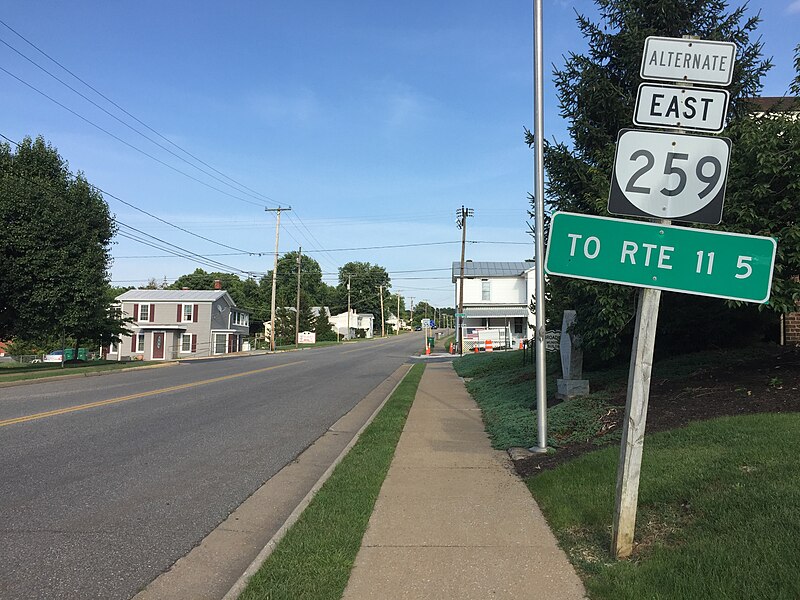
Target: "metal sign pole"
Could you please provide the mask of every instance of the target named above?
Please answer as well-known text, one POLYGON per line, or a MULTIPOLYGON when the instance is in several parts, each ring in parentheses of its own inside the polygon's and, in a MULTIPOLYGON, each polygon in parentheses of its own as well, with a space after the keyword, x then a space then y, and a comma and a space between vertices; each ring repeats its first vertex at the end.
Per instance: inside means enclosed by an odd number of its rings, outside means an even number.
POLYGON ((535 314, 537 423, 537 446, 530 449, 535 452, 543 453, 547 452, 546 378, 545 345, 546 332, 545 327, 544 232, 544 175, 543 154, 544 120, 543 93, 544 83, 542 30, 542 0, 534 0, 534 144, 535 166, 534 194, 535 210, 535 314))

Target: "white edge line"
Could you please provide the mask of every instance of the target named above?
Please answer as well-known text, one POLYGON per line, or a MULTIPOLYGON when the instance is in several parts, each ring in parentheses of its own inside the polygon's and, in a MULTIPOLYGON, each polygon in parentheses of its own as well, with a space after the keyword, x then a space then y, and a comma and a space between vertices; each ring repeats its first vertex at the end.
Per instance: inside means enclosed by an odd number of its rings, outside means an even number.
POLYGON ((221 600, 235 600, 244 590, 252 577, 272 553, 278 544, 297 521, 317 493, 330 477, 335 469, 358 441, 364 430, 369 426, 398 388, 410 371, 412 366, 411 364, 405 373, 350 441, 288 517, 281 527, 277 531, 221 600))

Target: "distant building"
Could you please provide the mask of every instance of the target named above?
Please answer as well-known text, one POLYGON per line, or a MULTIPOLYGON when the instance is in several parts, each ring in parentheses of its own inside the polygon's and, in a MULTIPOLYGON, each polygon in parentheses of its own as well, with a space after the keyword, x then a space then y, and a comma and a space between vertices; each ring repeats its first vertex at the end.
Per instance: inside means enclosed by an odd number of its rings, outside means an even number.
POLYGON ((746 99, 750 113, 757 117, 770 116, 781 118, 796 119, 800 118, 800 98, 796 97, 755 97, 746 99))
POLYGON ((352 309, 349 313, 349 320, 347 311, 329 317, 333 330, 345 339, 353 339, 357 337, 357 329, 365 330, 365 338, 373 338, 374 316, 370 313, 358 313, 352 309))
MULTIPOLYGON (((462 326, 460 334, 464 337, 463 351, 468 351, 476 347, 484 348, 486 340, 491 339, 494 347, 517 348, 521 340, 532 338, 534 316, 530 306, 535 287, 533 262, 480 262, 466 261, 464 271, 464 289, 462 326)), ((460 262, 452 262, 452 281, 455 286, 455 307, 459 306, 460 262)))
POLYGON ((109 360, 166 360, 227 354, 241 351, 249 332, 249 312, 238 308, 225 290, 130 290, 115 298, 124 317, 132 318, 131 333, 123 336, 119 345, 111 345, 108 354, 109 360))

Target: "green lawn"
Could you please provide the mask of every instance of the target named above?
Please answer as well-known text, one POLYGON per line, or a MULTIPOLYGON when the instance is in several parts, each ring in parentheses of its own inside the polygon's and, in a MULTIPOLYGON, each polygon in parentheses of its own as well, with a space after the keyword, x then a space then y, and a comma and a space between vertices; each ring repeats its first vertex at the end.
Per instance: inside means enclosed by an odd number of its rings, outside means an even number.
POLYGON ((74 375, 87 374, 105 371, 110 371, 157 364, 164 364, 164 361, 133 361, 127 362, 105 361, 92 361, 84 364, 66 364, 63 369, 59 363, 43 363, 27 364, 4 362, 0 364, 0 383, 45 378, 66 375, 74 375))
POLYGON ((346 585, 376 500, 392 459, 424 369, 424 364, 417 364, 411 370, 377 416, 319 491, 299 519, 280 542, 240 596, 241 600, 271 599, 302 600, 339 600, 346 585))
MULTIPOLYGON (((562 545, 582 575, 591 599, 800 599, 800 413, 768 414, 719 418, 660 433, 649 433, 645 440, 634 554, 631 560, 615 561, 610 550, 620 432, 596 438, 601 417, 609 405, 610 393, 619 393, 626 386, 627 365, 584 374, 598 392, 548 408, 548 441, 555 446, 591 439, 618 442, 525 480, 562 545)), ((536 432, 534 365, 522 365, 520 352, 469 355, 455 361, 456 372, 469 379, 467 386, 482 409, 486 427, 496 448, 534 445, 536 432)), ((687 381, 720 365, 736 366, 763 355, 764 347, 728 351, 699 352, 656 362, 652 377, 687 381)), ((548 354, 548 390, 552 395, 559 370, 556 354, 548 354)))
POLYGON ((609 551, 618 451, 616 446, 588 454, 555 469, 527 479, 528 485, 565 550, 582 573, 591 599, 762 599, 800 599, 800 413, 729 417, 694 423, 685 428, 649 435, 645 442, 633 560, 615 562, 609 551))

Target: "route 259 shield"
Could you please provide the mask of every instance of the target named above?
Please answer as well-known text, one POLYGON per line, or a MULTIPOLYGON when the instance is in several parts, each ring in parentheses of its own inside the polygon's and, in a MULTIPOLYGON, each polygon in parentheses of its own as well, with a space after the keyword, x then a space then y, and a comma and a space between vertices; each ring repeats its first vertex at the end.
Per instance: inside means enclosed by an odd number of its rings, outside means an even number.
POLYGON ((721 222, 731 145, 727 138, 624 129, 619 132, 607 210, 612 214, 674 220, 697 223, 716 224, 721 222))

